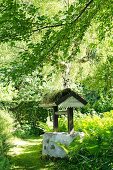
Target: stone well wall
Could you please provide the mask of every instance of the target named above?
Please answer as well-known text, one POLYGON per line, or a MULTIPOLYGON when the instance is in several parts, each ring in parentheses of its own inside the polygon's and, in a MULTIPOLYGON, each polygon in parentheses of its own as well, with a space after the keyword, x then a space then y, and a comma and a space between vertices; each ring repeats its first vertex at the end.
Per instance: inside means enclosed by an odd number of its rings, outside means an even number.
POLYGON ((49 133, 50 132, 46 133, 43 136, 43 145, 42 154, 45 155, 49 155, 51 157, 58 157, 62 158, 67 156, 65 155, 67 155, 65 150, 61 147, 60 148, 60 144, 62 144, 68 146, 76 137, 80 136, 80 138, 83 138, 84 137, 84 133, 82 132, 74 132, 73 134, 69 134, 65 132, 51 132, 49 133))

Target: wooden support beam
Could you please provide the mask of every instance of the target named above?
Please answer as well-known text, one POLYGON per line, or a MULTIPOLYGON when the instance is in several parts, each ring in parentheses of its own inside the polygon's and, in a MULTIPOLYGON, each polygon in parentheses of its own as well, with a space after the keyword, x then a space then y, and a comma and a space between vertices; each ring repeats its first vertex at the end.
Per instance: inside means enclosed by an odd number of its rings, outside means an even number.
POLYGON ((57 132, 58 130, 58 106, 54 106, 53 109, 54 109, 53 118, 53 130, 57 132))
POLYGON ((74 131, 73 118, 73 108, 69 108, 67 109, 68 121, 68 133, 72 133, 70 132, 74 131))

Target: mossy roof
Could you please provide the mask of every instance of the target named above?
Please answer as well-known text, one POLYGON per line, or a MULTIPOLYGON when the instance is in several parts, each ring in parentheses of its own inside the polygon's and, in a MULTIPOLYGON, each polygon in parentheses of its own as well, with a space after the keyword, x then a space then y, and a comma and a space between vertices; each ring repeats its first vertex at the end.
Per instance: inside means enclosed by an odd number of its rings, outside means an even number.
POLYGON ((47 94, 44 96, 42 104, 41 104, 43 108, 44 106, 47 107, 58 106, 59 104, 63 102, 68 98, 72 96, 80 102, 85 105, 87 104, 87 101, 77 93, 73 91, 69 88, 67 88, 59 91, 55 91, 51 93, 47 94))

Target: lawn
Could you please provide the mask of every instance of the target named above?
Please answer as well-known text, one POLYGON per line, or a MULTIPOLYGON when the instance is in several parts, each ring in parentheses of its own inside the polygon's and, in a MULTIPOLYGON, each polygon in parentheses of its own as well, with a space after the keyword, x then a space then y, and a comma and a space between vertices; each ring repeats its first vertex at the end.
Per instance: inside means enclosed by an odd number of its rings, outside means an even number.
POLYGON ((43 160, 42 159, 41 155, 42 143, 42 139, 40 138, 35 139, 37 138, 23 139, 25 140, 18 138, 14 138, 12 142, 13 146, 10 150, 10 152, 9 153, 12 166, 11 169, 14 170, 26 170, 30 169, 35 170, 41 169, 40 170, 44 169, 43 170, 51 169, 51 165, 52 167, 53 165, 51 161, 43 160))
MULTIPOLYGON (((12 167, 11 165, 11 170, 68 170, 70 169, 70 165, 69 164, 66 160, 58 159, 54 159, 46 158, 42 157, 42 138, 34 138, 26 139, 14 138, 12 141, 13 146, 10 150, 9 155, 11 161, 12 167)), ((73 168, 71 165, 71 169, 75 170, 75 165, 73 168)))

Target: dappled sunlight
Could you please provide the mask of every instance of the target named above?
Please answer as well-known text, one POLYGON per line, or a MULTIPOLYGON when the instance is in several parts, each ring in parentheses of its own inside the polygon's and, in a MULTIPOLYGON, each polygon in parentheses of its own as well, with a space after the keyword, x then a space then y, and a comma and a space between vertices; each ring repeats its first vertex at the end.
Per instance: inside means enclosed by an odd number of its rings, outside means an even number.
POLYGON ((13 156, 17 155, 15 156, 22 154, 23 152, 26 153, 30 153, 35 151, 25 151, 26 148, 29 148, 29 146, 34 146, 32 145, 36 146, 34 145, 40 145, 42 141, 42 139, 37 140, 39 139, 31 139, 23 140, 19 138, 12 138, 11 142, 14 147, 11 148, 9 152, 9 154, 11 154, 13 156))
POLYGON ((11 149, 10 148, 9 154, 13 155, 11 156, 20 155, 22 152, 23 154, 24 149, 22 148, 15 147, 11 149))
POLYGON ((32 145, 35 144, 33 145, 40 144, 42 141, 42 139, 25 139, 25 140, 18 138, 12 138, 12 144, 15 146, 23 146, 32 145), (31 142, 32 142, 32 143, 31 144, 31 142))
POLYGON ((12 165, 12 166, 11 170, 30 170, 28 169, 37 170, 47 170, 52 169, 53 166, 54 168, 54 162, 53 162, 49 160, 44 160, 40 157, 42 157, 42 138, 34 139, 33 138, 27 139, 14 138, 13 140, 12 138, 12 145, 15 146, 11 148, 9 154, 12 165))
POLYGON ((48 166, 48 164, 44 166, 47 168, 51 166, 54 166, 54 162, 51 162, 51 164, 50 162, 48 166))
POLYGON ((34 142, 35 145, 37 141, 38 143, 36 144, 40 144, 42 141, 42 139, 27 139, 26 142, 29 142, 29 146, 31 143, 30 143, 31 141, 33 145, 34 142))

